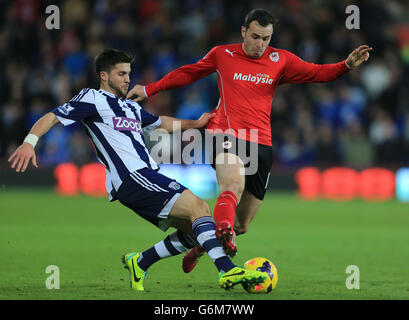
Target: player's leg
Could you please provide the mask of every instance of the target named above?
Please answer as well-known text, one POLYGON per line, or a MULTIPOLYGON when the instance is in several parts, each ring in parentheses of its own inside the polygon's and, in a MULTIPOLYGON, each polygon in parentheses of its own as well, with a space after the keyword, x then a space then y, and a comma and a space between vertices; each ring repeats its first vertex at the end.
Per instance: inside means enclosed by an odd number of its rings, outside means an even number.
POLYGON ((244 166, 243 162, 237 155, 230 153, 219 153, 215 159, 215 167, 217 180, 219 187, 219 193, 222 194, 223 192, 230 191, 234 193, 238 201, 240 201, 241 195, 244 189, 245 183, 244 166))
MULTIPOLYGON (((251 286, 264 281, 265 277, 262 273, 244 269, 244 268, 235 266, 231 260, 225 254, 220 243, 215 236, 215 225, 210 213, 209 207, 206 203, 195 196, 189 190, 185 190, 175 203, 169 215, 172 221, 171 226, 179 227, 185 231, 179 230, 171 234, 162 241, 151 248, 141 253, 135 253, 129 254, 131 261, 128 266, 135 281, 139 281, 144 278, 147 270, 151 265, 161 259, 179 254, 192 247, 193 238, 189 234, 192 230, 195 235, 199 245, 205 249, 219 271, 219 282, 220 286, 227 290, 240 283, 251 286), (132 262, 132 270, 129 265, 132 262), (190 223, 190 228, 189 225, 186 221, 190 223)), ((140 285, 138 290, 143 290, 143 286, 140 285)), ((127 261, 127 255, 124 260, 127 261)))
MULTIPOLYGON (((257 151, 257 171, 253 174, 245 176, 245 191, 241 196, 239 204, 237 208, 233 204, 227 205, 225 200, 219 196, 218 202, 215 208, 215 221, 217 226, 216 212, 218 208, 226 208, 237 215, 234 221, 234 230, 229 242, 224 241, 224 249, 229 253, 229 247, 237 249, 234 242, 236 232, 243 233, 247 231, 250 223, 256 214, 264 197, 269 178, 269 174, 272 164, 272 149, 270 146, 258 145, 256 149, 257 151)), ((182 266, 185 272, 191 272, 198 263, 198 259, 202 256, 203 252, 200 248, 193 248, 187 253, 183 259, 182 266)), ((233 170, 229 170, 219 166, 218 177, 221 191, 226 190, 226 184, 221 183, 229 177, 233 170)), ((232 230, 226 230, 227 234, 232 230)), ((251 146, 247 148, 251 150, 251 146)))
POLYGON ((133 252, 123 256, 123 262, 126 268, 130 270, 131 276, 131 288, 141 291, 144 291, 143 281, 150 266, 162 259, 178 255, 192 248, 199 247, 200 245, 194 237, 180 230, 176 230, 150 248, 141 252, 133 252))
MULTIPOLYGON (((191 222, 191 229, 196 237, 197 241, 206 251, 215 264, 219 271, 223 273, 232 269, 234 265, 224 252, 220 243, 216 238, 215 231, 215 224, 210 212, 208 204, 194 195, 190 190, 185 190, 175 204, 170 213, 170 216, 179 220, 183 220, 191 222)), ((191 230, 183 230, 187 232, 191 230)))
POLYGON ((241 200, 236 210, 236 217, 234 225, 234 229, 237 236, 247 232, 251 221, 252 221, 259 209, 263 200, 256 198, 253 194, 246 190, 243 193, 241 200))
POLYGON ((173 218, 170 226, 176 228, 177 230, 171 233, 163 239, 150 248, 142 252, 138 260, 138 265, 142 270, 147 271, 150 266, 162 259, 178 255, 185 252, 189 249, 200 246, 195 237, 192 230, 192 225, 190 221, 173 218))
MULTIPOLYGON (((208 206, 206 202, 198 198, 189 190, 185 190, 175 204, 170 214, 170 217, 183 220, 187 220, 192 223, 191 228, 196 237, 197 242, 204 248, 219 272, 219 285, 227 290, 240 283, 251 285, 262 282, 265 277, 262 272, 251 273, 250 270, 235 266, 228 256, 225 253, 220 243, 216 237, 216 227, 208 206)), ((190 230, 184 230, 187 232, 190 230)))
POLYGON ((234 230, 233 230, 235 215, 235 211, 241 198, 245 184, 244 165, 241 159, 237 155, 230 153, 219 153, 216 157, 215 163, 216 175, 219 187, 219 195, 214 210, 214 217, 216 225, 216 234, 218 239, 222 242, 224 250, 231 256, 235 255, 237 251, 237 248, 234 241, 235 237, 234 230))
MULTIPOLYGON (((185 251, 194 247, 201 247, 202 238, 207 241, 212 239, 212 234, 208 232, 206 236, 201 237, 197 243, 196 239, 201 230, 199 227, 197 230, 191 225, 198 221, 212 219, 208 204, 194 195, 190 190, 186 189, 175 202, 169 214, 169 225, 178 229, 178 231, 171 234, 163 240, 156 244, 152 247, 142 252, 141 257, 138 261, 138 265, 145 271, 153 264, 160 260, 168 257, 177 255, 185 251)), ((225 255, 219 242, 213 243, 210 241, 202 251, 211 251, 210 256, 215 263, 219 271, 225 272, 234 266, 229 259, 224 259, 225 255), (216 243, 220 250, 214 246, 216 243)), ((211 226, 205 230, 211 232, 211 226)), ((212 221, 208 223, 214 224, 212 221)))
MULTIPOLYGON (((250 192, 245 189, 235 213, 236 215, 234 222, 234 230, 236 235, 244 234, 248 229, 251 221, 252 221, 259 209, 263 200, 256 197, 250 192)), ((189 273, 195 268, 199 260, 203 255, 206 251, 201 247, 195 247, 188 252, 183 259, 182 263, 182 267, 185 273, 189 273)))
POLYGON ((148 268, 154 263, 164 258, 179 254, 190 248, 200 245, 205 249, 219 271, 219 284, 227 289, 238 283, 245 283, 254 284, 262 281, 262 273, 256 273, 236 267, 225 254, 219 242, 215 236, 215 225, 208 206, 204 201, 196 197, 192 192, 176 182, 151 170, 145 169, 138 174, 137 184, 131 184, 127 181, 124 188, 132 190, 119 192, 119 201, 131 208, 143 217, 165 231, 170 225, 181 229, 171 234, 151 248, 142 252, 133 252, 123 256, 123 262, 130 272, 131 280, 131 287, 136 290, 144 290, 143 283, 148 268), (152 190, 148 191, 142 189, 147 187, 152 190), (197 243, 192 235, 192 231, 197 241, 197 243))
MULTIPOLYGON (((243 161, 233 152, 237 152, 237 146, 236 139, 227 139, 223 137, 224 143, 222 145, 220 135, 219 138, 214 137, 213 142, 212 164, 215 169, 219 188, 219 195, 213 213, 216 226, 216 237, 222 243, 224 251, 230 256, 234 256, 237 252, 237 247, 235 243, 234 221, 235 217, 235 211, 242 194, 245 185, 244 166, 243 161), (221 144, 224 148, 220 148, 221 144), (227 141, 229 144, 225 144, 227 141)), ((184 257, 182 263, 182 267, 185 273, 191 272, 197 264, 200 258, 206 251, 200 247, 195 247, 188 252, 184 257)))
POLYGON ((194 247, 199 246, 191 229, 191 222, 187 220, 173 221, 177 219, 170 219, 169 215, 178 200, 187 189, 182 185, 173 180, 150 169, 144 168, 131 174, 129 178, 125 179, 118 191, 117 197, 120 202, 134 211, 139 215, 159 228, 164 232, 173 224, 181 229, 170 234, 164 239, 145 251, 139 252, 132 252, 123 256, 123 262, 126 268, 130 270, 131 286, 134 290, 144 290, 143 283, 148 268, 154 263, 164 258, 174 256, 194 247))
POLYGON ((245 189, 236 211, 236 216, 234 228, 237 235, 245 233, 249 228, 249 226, 259 209, 264 198, 270 175, 270 172, 272 164, 272 150, 270 146, 258 145, 258 166, 257 171, 253 174, 246 176, 245 189))

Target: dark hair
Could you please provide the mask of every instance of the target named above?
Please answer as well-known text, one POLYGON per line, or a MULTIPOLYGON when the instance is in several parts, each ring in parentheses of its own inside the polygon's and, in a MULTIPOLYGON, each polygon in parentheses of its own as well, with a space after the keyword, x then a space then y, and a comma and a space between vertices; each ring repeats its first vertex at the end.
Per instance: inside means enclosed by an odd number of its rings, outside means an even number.
POLYGON ((101 71, 105 71, 105 72, 109 73, 112 68, 113 67, 118 63, 132 63, 133 59, 133 56, 129 54, 119 50, 110 48, 106 48, 108 49, 105 49, 95 57, 95 66, 97 74, 99 75, 101 71))
POLYGON ((272 16, 269 12, 263 9, 255 9, 251 11, 246 15, 244 25, 246 29, 248 29, 251 22, 253 21, 257 21, 261 26, 265 27, 272 23, 274 31, 275 24, 279 21, 277 19, 272 16))

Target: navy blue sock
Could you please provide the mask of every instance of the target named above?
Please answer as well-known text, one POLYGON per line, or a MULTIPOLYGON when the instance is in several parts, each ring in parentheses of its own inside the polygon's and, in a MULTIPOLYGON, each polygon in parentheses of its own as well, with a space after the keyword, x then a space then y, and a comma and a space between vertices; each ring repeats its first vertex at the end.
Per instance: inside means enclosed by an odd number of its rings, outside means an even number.
POLYGON ((181 231, 175 231, 167 236, 165 239, 159 242, 152 247, 142 252, 137 262, 140 268, 145 271, 154 263, 164 258, 165 258, 177 255, 199 245, 194 238, 187 234, 181 231))
POLYGON ((197 242, 205 249, 209 256, 213 261, 215 265, 220 272, 226 272, 230 270, 236 266, 233 263, 230 259, 225 253, 220 243, 217 239, 215 233, 216 227, 213 218, 209 216, 205 216, 197 219, 192 223, 192 228, 196 236, 197 242))

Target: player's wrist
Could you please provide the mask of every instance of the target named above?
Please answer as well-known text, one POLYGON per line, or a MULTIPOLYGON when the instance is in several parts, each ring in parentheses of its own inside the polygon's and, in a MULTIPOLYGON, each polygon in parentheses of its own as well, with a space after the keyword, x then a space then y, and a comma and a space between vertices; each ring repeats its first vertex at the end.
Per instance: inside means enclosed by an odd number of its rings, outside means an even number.
POLYGON ((345 64, 348 69, 351 70, 356 69, 350 65, 347 61, 348 60, 345 60, 345 64))
POLYGON ((143 90, 145 95, 145 98, 148 98, 148 95, 146 90, 146 86, 143 86, 143 90))
POLYGON ((199 129, 203 127, 204 125, 200 119, 196 120, 193 121, 195 121, 193 126, 191 126, 195 129, 199 129))
POLYGON ((25 137, 24 142, 27 143, 31 144, 33 147, 34 149, 39 139, 40 138, 36 135, 29 133, 31 134, 29 134, 25 137))

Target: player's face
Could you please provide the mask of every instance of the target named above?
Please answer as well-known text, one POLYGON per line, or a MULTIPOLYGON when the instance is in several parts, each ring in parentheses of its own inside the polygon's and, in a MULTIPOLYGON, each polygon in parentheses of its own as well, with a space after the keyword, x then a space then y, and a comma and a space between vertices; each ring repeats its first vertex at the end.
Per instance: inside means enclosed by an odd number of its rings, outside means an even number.
POLYGON ((120 97, 125 96, 128 91, 130 80, 130 74, 131 70, 130 63, 117 63, 111 70, 107 78, 107 84, 114 94, 120 97))
POLYGON ((253 21, 249 24, 249 28, 247 30, 243 25, 241 30, 243 39, 243 49, 250 57, 255 58, 260 58, 263 54, 268 46, 270 42, 273 31, 273 26, 274 25, 270 24, 264 27, 259 24, 258 21, 253 21))

